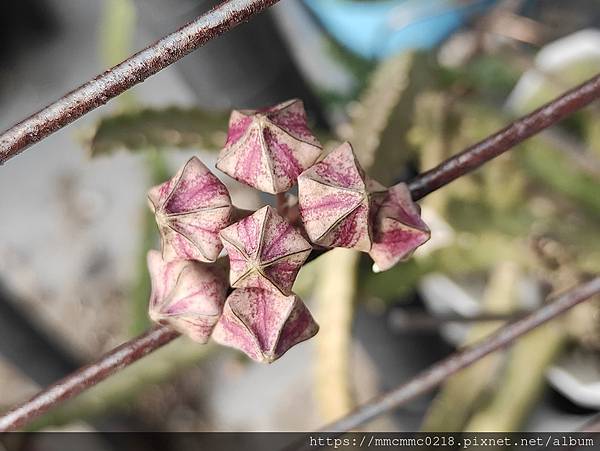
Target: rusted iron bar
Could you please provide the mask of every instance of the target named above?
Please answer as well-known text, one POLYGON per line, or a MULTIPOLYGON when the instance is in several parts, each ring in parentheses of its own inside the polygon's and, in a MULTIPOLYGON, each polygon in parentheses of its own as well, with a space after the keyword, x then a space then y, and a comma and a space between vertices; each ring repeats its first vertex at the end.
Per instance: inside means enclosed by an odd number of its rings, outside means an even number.
MULTIPOLYGON (((492 335, 444 359, 423 372, 410 381, 362 406, 346 417, 324 428, 323 431, 336 432, 349 431, 370 420, 393 409, 434 388, 453 374, 495 351, 505 347, 524 334, 549 321, 596 294, 600 294, 600 276, 568 291, 542 307, 521 319, 505 326, 492 335)), ((164 326, 159 326, 142 335, 127 342, 106 354, 97 361, 81 369, 41 392, 30 400, 15 408, 0 417, 0 432, 15 431, 61 402, 73 397, 108 377, 112 374, 178 337, 178 333, 164 326)))
POLYGON ((430 367, 409 381, 361 406, 347 416, 325 427, 322 431, 337 432, 343 432, 350 431, 367 422, 404 404, 436 387, 458 371, 465 368, 491 353, 506 347, 518 338, 539 326, 555 318, 589 298, 600 293, 600 277, 596 277, 591 280, 576 287, 555 298, 552 302, 545 305, 521 319, 507 325, 491 335, 453 354, 430 367))
POLYGON ((503 129, 475 144, 435 167, 417 176, 408 185, 415 201, 460 177, 476 169, 488 161, 500 155, 530 137, 588 105, 600 97, 600 73, 591 79, 572 89, 529 114, 513 122, 503 129))
POLYGON ((579 428, 578 427, 577 432, 592 433, 599 433, 600 431, 600 414, 597 414, 593 416, 587 421, 579 428))
POLYGON ((94 385, 100 382, 119 370, 129 365, 178 337, 179 333, 165 326, 158 326, 108 352, 95 362, 85 366, 42 391, 26 402, 14 408, 0 417, 0 432, 14 431, 20 428, 58 404, 75 396, 94 385))
POLYGON ((212 39, 231 29, 279 1, 277 0, 227 0, 205 14, 165 37, 100 75, 77 88, 58 100, 0 134, 0 165, 17 155, 28 147, 67 125, 175 62, 212 39))

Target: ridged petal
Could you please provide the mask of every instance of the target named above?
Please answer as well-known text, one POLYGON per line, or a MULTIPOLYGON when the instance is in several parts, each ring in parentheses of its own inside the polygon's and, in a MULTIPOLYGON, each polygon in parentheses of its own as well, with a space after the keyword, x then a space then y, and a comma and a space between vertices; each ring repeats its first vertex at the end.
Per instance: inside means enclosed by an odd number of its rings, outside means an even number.
POLYGON ((300 214, 307 233, 313 243, 327 247, 345 247, 367 252, 371 249, 371 223, 374 217, 373 210, 379 206, 384 188, 378 183, 366 177, 355 156, 349 143, 344 143, 332 152, 320 162, 302 173, 298 179, 299 185, 299 198, 300 214))
POLYGON ((176 182, 162 206, 165 212, 169 214, 176 214, 225 206, 230 205, 230 198, 226 186, 196 157, 192 157, 179 171, 174 178, 176 182))
POLYGON ((287 191, 295 184, 299 174, 317 160, 321 152, 321 146, 306 124, 306 117, 301 100, 292 100, 266 109, 234 111, 231 115, 227 140, 216 166, 221 170, 235 179, 262 191, 274 194, 287 191))
POLYGON ((172 179, 149 190, 148 197, 151 208, 155 213, 161 236, 161 245, 164 259, 171 260, 178 258, 183 259, 192 259, 207 262, 215 261, 223 247, 218 236, 219 231, 231 223, 232 208, 229 193, 221 181, 209 171, 207 167, 197 158, 193 157, 184 165, 172 179))
POLYGON ((384 271, 391 268, 400 261, 409 257, 415 249, 427 241, 430 237, 430 230, 420 217, 420 211, 418 205, 413 202, 409 191, 406 185, 402 183, 390 188, 387 196, 378 212, 374 225, 374 243, 369 253, 380 271, 384 271))
POLYGON ((327 185, 303 175, 299 180, 299 195, 300 213, 308 235, 313 242, 324 245, 323 242, 329 240, 326 236, 332 229, 336 227, 341 220, 353 212, 364 200, 364 193, 344 189, 335 186, 327 185))
POLYGON ((263 136, 263 126, 257 122, 253 121, 248 128, 245 134, 236 142, 224 148, 220 155, 216 167, 223 172, 235 179, 264 192, 274 193, 275 188, 274 176, 271 166, 270 156, 266 150, 266 146, 263 136))
POLYGON ((237 288, 248 287, 276 290, 284 294, 290 294, 297 273, 312 249, 311 245, 282 217, 268 205, 249 216, 222 230, 220 235, 224 245, 228 252, 230 260, 230 282, 232 286, 237 288))
POLYGON ((149 305, 149 314, 153 321, 162 324, 167 324, 180 332, 201 343, 206 343, 213 329, 221 314, 227 293, 227 286, 225 270, 217 266, 211 266, 194 261, 178 260, 167 262, 163 260, 159 252, 151 250, 148 254, 148 265, 151 277, 152 289, 149 305))
POLYGON ((261 362, 271 362, 277 359, 293 346, 314 336, 318 331, 318 327, 304 303, 295 295, 285 296, 275 292, 253 288, 235 289, 228 298, 224 307, 223 314, 213 332, 213 337, 218 343, 239 349, 246 353, 252 359, 261 362))
POLYGON ((284 130, 297 139, 313 145, 317 147, 321 147, 320 143, 313 134, 307 124, 307 119, 305 110, 302 101, 298 99, 293 99, 279 105, 277 108, 267 112, 268 116, 275 125, 284 130))

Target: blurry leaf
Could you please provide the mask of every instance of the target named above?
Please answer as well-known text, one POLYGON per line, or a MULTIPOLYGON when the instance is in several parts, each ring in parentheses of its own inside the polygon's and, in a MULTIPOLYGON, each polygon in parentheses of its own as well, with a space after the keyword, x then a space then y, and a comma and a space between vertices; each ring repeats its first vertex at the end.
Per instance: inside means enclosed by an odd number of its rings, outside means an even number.
POLYGON ((600 180, 589 174, 584 173, 572 164, 564 154, 556 152, 550 152, 538 141, 534 141, 535 145, 530 144, 526 151, 519 156, 526 170, 535 178, 548 187, 576 202, 594 216, 600 219, 600 180))
POLYGON ((509 95, 517 82, 522 71, 505 61, 505 60, 496 56, 488 55, 485 54, 469 61, 463 66, 455 68, 443 68, 442 73, 445 89, 449 89, 455 85, 464 86, 471 90, 477 91, 477 96, 502 101, 509 95))
POLYGON ((479 234, 487 230, 491 230, 512 236, 526 235, 534 219, 530 212, 525 208, 513 209, 509 211, 503 210, 500 211, 488 202, 480 199, 461 200, 460 198, 454 197, 448 202, 448 209, 447 220, 454 227, 461 231, 475 234, 479 234))
POLYGON ((319 264, 310 262, 302 266, 297 276, 293 286, 293 290, 301 299, 309 299, 314 291, 314 287, 319 275, 319 264))
MULTIPOLYGON (((589 57, 566 62, 561 65, 557 66, 551 71, 540 71, 534 72, 540 80, 539 84, 531 87, 527 96, 523 96, 515 106, 518 114, 523 114, 530 111, 551 100, 567 90, 587 80, 597 74, 600 70, 600 58, 594 57, 589 57)), ((561 122, 561 126, 580 138, 586 141, 595 149, 600 149, 600 132, 599 119, 600 111, 596 104, 591 104, 588 108, 571 115, 561 122)))
POLYGON ((396 301, 414 290, 421 277, 432 271, 434 267, 433 263, 430 259, 422 260, 412 258, 405 262, 400 262, 399 264, 387 271, 379 273, 373 273, 372 268, 372 263, 371 261, 361 274, 360 287, 360 298, 365 298, 374 297, 390 303, 396 301))
POLYGON ((571 61, 561 66, 557 66, 555 70, 541 72, 534 69, 533 70, 540 78, 540 83, 532 87, 528 93, 529 95, 522 98, 517 106, 518 112, 524 114, 537 108, 543 104, 550 101, 568 89, 585 81, 597 74, 600 70, 600 59, 596 58, 588 58, 575 61, 571 61))
MULTIPOLYGON (((449 145, 447 138, 451 112, 448 106, 448 97, 446 93, 428 90, 419 94, 415 99, 415 103, 413 119, 413 125, 409 132, 408 138, 419 150, 419 172, 423 172, 435 166, 448 157, 449 145)), ((439 215, 444 215, 448 197, 449 191, 444 189, 434 192, 421 202, 425 205, 435 210, 439 215)))
POLYGON ((154 215, 149 209, 145 209, 142 214, 140 220, 142 223, 140 228, 139 241, 136 259, 135 275, 135 279, 130 289, 131 324, 129 332, 132 337, 136 336, 148 329, 151 323, 148 313, 148 304, 151 292, 151 284, 150 275, 147 267, 146 258, 148 250, 155 248, 157 243, 157 228, 154 215))
POLYGON ((377 65, 374 61, 365 59, 360 56, 353 53, 334 40, 325 35, 324 40, 325 47, 331 57, 348 71, 353 77, 355 81, 355 85, 351 92, 344 94, 334 93, 323 91, 319 93, 321 100, 330 105, 339 103, 340 104, 345 103, 359 96, 367 85, 371 73, 377 65))
POLYGON ((141 151, 151 148, 185 148, 218 149, 224 144, 228 121, 228 115, 223 113, 208 112, 195 108, 183 108, 171 107, 164 109, 144 109, 120 114, 102 119, 97 126, 90 141, 90 145, 92 156, 108 154, 117 150, 141 151))

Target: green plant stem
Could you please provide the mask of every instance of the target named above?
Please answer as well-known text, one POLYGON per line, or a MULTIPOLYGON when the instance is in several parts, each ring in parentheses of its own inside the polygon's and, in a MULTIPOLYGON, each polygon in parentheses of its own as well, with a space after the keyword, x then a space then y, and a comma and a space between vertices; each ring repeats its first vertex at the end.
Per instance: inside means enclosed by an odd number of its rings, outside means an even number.
POLYGON ((314 290, 314 299, 316 303, 316 317, 321 324, 325 325, 316 338, 316 372, 315 377, 317 406, 323 421, 330 421, 349 412, 354 406, 350 377, 351 331, 356 290, 356 276, 359 257, 357 253, 347 249, 334 249, 319 259, 318 263, 320 271, 314 290))
MULTIPOLYGON (((503 358, 501 354, 496 353, 486 357, 459 373, 448 379, 432 403, 422 426, 422 431, 443 431, 454 432, 462 430, 485 390, 491 383, 495 373, 503 358)), ((485 312, 492 313, 509 313, 515 308, 516 300, 516 294, 515 290, 519 275, 519 267, 512 262, 502 262, 494 269, 481 305, 485 312)), ((493 333, 502 323, 475 325, 470 331, 465 345, 468 345, 493 333)))
MULTIPOLYGON (((141 230, 138 250, 138 254, 136 260, 136 274, 131 293, 131 320, 130 333, 134 336, 139 334, 148 329, 151 323, 148 317, 147 310, 148 300, 150 296, 150 278, 147 267, 146 258, 148 251, 156 247, 158 237, 156 224, 154 216, 144 204, 144 209, 141 220, 141 230)), ((169 177, 169 172, 165 158, 162 152, 158 149, 151 148, 145 154, 145 160, 147 170, 152 186, 163 182, 169 177)))
POLYGON ((566 341, 565 329, 559 324, 551 323, 534 330, 516 344, 509 354, 508 366, 502 382, 490 403, 476 413, 465 427, 465 431, 476 432, 507 432, 518 431, 545 387, 545 375, 548 368, 559 354, 566 341))
POLYGON ((522 336, 558 317, 577 305, 600 293, 600 276, 569 290, 525 317, 501 328, 491 335, 443 359, 405 383, 386 393, 364 404, 348 415, 335 422, 325 426, 322 430, 332 432, 343 432, 353 430, 359 426, 412 400, 436 387, 452 375, 494 352, 504 348, 522 336))

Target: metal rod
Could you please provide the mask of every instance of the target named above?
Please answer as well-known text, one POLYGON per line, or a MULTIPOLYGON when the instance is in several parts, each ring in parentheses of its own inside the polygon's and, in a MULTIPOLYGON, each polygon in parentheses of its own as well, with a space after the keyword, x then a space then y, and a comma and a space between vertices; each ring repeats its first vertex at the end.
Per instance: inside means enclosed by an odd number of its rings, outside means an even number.
POLYGON ((476 323, 513 321, 521 318, 530 312, 522 311, 518 311, 507 313, 489 313, 485 312, 474 316, 466 316, 455 314, 441 315, 437 315, 421 312, 415 312, 397 309, 391 312, 388 323, 391 329, 396 332, 404 333, 408 332, 429 331, 436 330, 445 325, 450 324, 459 324, 466 325, 476 323))
POLYGON ((600 414, 597 414, 593 416, 576 431, 578 432, 595 433, 599 433, 600 431, 600 414))
POLYGON ((505 347, 523 335, 558 316, 596 294, 600 293, 600 276, 595 278, 572 289, 557 297, 552 301, 521 319, 507 325, 491 335, 453 354, 430 367, 409 381, 361 406, 347 416, 325 427, 322 431, 337 432, 344 432, 352 430, 365 423, 410 401, 420 395, 424 394, 433 389, 455 373, 479 360, 489 354, 505 347))
POLYGON ((591 79, 572 89, 529 114, 513 122, 503 129, 468 148, 424 173, 419 175, 408 184, 414 200, 417 200, 460 177, 476 169, 488 161, 500 155, 528 138, 588 105, 600 97, 600 73, 591 79))
POLYGON ((279 0, 227 0, 176 31, 168 35, 114 67, 77 88, 58 100, 0 134, 0 165, 17 155, 31 145, 43 139, 94 109, 172 64, 202 45, 229 30, 276 3, 279 0))
POLYGON ((0 432, 14 431, 44 413, 57 404, 75 396, 105 379, 117 371, 131 364, 151 352, 170 342, 179 336, 179 333, 165 326, 158 326, 108 352, 96 361, 80 369, 45 389, 26 402, 12 409, 0 417, 0 432))

